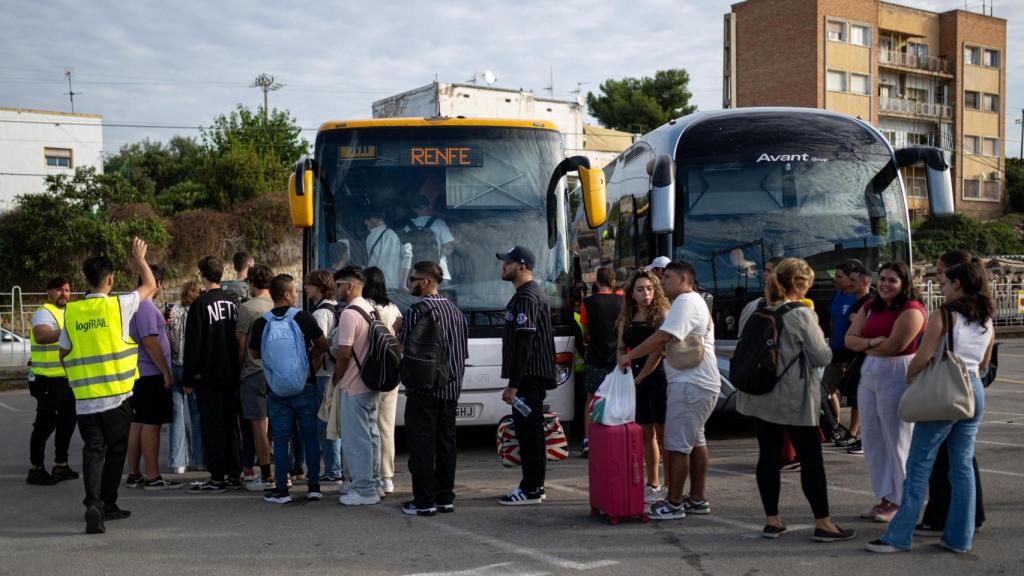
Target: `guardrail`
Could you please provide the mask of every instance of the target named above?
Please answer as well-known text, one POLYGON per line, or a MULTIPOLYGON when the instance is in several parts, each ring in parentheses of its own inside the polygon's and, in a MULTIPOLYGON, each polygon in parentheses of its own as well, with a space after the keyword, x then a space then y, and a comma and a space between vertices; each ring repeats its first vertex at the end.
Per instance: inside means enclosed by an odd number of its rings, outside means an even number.
POLYGON ((928 56, 919 56, 915 54, 903 52, 895 50, 879 50, 879 63, 886 64, 945 74, 952 74, 950 62, 944 59, 928 56))
MULTIPOLYGON (((995 326, 1024 326, 1024 315, 1019 314, 1017 309, 1018 293, 1024 291, 1024 283, 1010 283, 998 280, 994 280, 989 284, 995 305, 994 322, 995 326)), ((944 298, 939 290, 938 282, 928 281, 929 282, 916 284, 922 295, 925 307, 929 314, 936 308, 942 305, 944 298)))
POLYGON ((919 101, 900 98, 895 98, 879 97, 879 111, 884 112, 889 112, 919 116, 933 118, 939 118, 952 119, 952 107, 947 105, 919 101))

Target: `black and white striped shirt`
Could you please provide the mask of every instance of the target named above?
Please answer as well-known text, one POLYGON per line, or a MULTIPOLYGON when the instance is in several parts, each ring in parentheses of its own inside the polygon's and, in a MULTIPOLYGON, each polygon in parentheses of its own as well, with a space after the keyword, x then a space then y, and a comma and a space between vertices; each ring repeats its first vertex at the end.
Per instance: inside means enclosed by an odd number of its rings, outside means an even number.
POLYGON ((552 383, 556 378, 554 362, 554 344, 549 305, 548 300, 537 283, 531 280, 518 288, 506 308, 504 329, 502 343, 502 369, 501 378, 510 380, 509 386, 517 386, 522 376, 530 376, 552 383), (532 333, 532 338, 515 338, 519 332, 532 333))
MULTIPOLYGON (((468 357, 468 331, 466 318, 456 305, 443 296, 437 294, 423 296, 421 300, 434 312, 436 319, 440 322, 448 345, 449 355, 449 368, 450 378, 448 383, 445 387, 432 391, 430 395, 447 400, 458 400, 460 396, 466 361, 468 357)), ((405 314, 400 335, 400 340, 404 345, 409 334, 421 316, 415 308, 411 307, 405 314)))

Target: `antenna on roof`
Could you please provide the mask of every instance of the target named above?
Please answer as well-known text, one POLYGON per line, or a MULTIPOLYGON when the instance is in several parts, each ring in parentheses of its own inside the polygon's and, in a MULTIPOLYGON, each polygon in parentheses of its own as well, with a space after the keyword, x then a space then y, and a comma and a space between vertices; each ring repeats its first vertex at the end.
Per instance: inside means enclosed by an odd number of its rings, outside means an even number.
POLYGON ((553 70, 553 66, 549 66, 549 85, 543 88, 544 90, 548 90, 551 98, 554 98, 554 89, 553 70))
POLYGON ((73 70, 70 68, 65 68, 65 72, 64 74, 68 82, 68 94, 70 99, 71 113, 75 113, 74 106, 74 95, 82 95, 82 93, 74 92, 72 88, 72 80, 73 70))

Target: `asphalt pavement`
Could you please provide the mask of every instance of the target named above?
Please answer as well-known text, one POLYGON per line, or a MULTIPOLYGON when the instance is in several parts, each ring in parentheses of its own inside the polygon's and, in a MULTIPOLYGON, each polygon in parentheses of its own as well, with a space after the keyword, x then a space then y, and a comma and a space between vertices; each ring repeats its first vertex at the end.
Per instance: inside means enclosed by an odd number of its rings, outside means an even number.
MULTIPOLYGON (((986 415, 978 437, 977 456, 981 466, 988 519, 970 554, 954 555, 937 547, 934 539, 917 539, 912 552, 878 556, 862 550, 865 543, 880 536, 885 526, 857 517, 874 503, 863 460, 831 446, 824 448, 831 509, 836 522, 859 532, 856 541, 836 544, 812 543, 812 513, 799 488, 799 473, 784 473, 781 509, 790 531, 777 540, 765 540, 758 535, 764 521, 754 478, 757 448, 750 422, 740 418, 714 418, 708 431, 712 462, 707 486, 713 514, 666 522, 625 522, 615 526, 589 515, 587 461, 576 456, 548 467, 547 502, 539 506, 512 508, 498 506, 496 498, 518 483, 519 469, 502 469, 493 451, 493 428, 461 430, 455 513, 426 518, 403 516, 399 506, 410 497, 404 454, 399 454, 397 492, 378 506, 349 508, 339 505, 331 487, 321 502, 304 502, 302 489, 292 489, 299 501, 285 506, 264 503, 258 494, 241 491, 215 495, 189 495, 185 490, 154 492, 122 488, 119 504, 133 513, 130 519, 107 523, 105 535, 84 535, 81 482, 72 480, 53 487, 27 486, 28 442, 35 404, 25 391, 0 392, 0 485, 4 502, 0 510, 0 574, 90 575, 95 574, 461 574, 465 575, 616 574, 787 575, 861 574, 865 575, 1024 574, 1024 341, 1008 341, 1001 347, 1000 379, 987 390, 986 415)), ((72 447, 72 465, 79 470, 81 442, 76 434, 72 447)), ((175 478, 186 480, 203 477, 194 473, 175 478)))

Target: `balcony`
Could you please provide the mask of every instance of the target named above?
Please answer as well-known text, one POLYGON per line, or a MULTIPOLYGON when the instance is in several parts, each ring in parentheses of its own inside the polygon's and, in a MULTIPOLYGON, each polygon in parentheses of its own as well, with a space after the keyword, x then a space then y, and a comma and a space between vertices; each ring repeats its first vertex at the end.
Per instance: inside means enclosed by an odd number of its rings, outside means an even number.
POLYGON ((937 104, 906 99, 881 97, 879 99, 879 112, 882 113, 903 115, 940 120, 952 121, 952 107, 947 105, 937 104))
POLYGON ((880 65, 893 67, 903 69, 911 69, 915 71, 936 74, 946 76, 952 76, 953 67, 947 60, 940 58, 928 56, 919 56, 915 54, 895 50, 879 49, 879 61, 880 65))

